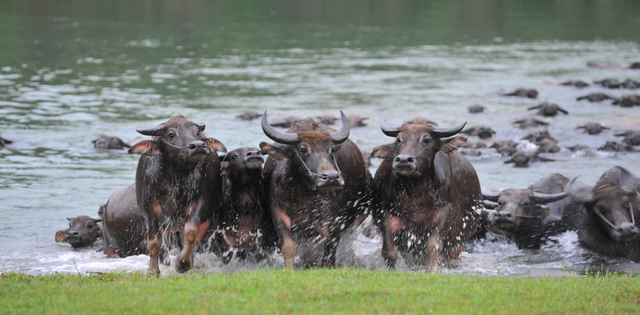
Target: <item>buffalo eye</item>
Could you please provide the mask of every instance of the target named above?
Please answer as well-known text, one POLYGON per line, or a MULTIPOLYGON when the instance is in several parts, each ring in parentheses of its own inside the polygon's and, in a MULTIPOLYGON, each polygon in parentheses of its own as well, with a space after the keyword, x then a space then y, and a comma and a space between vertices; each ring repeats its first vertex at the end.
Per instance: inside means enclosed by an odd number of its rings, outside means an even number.
POLYGON ((71 228, 73 226, 72 222, 69 222, 69 227, 71 228))
POLYGON ((235 155, 234 153, 231 157, 232 160, 235 160, 237 157, 236 153, 235 155))
POLYGON ((525 207, 529 207, 530 206, 530 202, 526 201, 527 202, 522 202, 521 205, 525 207))
POLYGON ((176 134, 172 132, 171 131, 168 135, 169 138, 171 139, 175 138, 176 134))
POLYGON ((301 148, 300 151, 302 153, 307 153, 307 149, 305 148, 301 148))
POLYGON ((93 222, 89 222, 87 225, 87 228, 92 229, 94 225, 93 222))
POLYGON ((425 143, 428 143, 432 140, 430 138, 426 138, 422 141, 425 143))
POLYGON ((196 132, 196 136, 198 136, 198 138, 201 134, 200 130, 197 130, 196 132))
POLYGON ((400 138, 396 138, 396 143, 401 143, 402 142, 400 138))

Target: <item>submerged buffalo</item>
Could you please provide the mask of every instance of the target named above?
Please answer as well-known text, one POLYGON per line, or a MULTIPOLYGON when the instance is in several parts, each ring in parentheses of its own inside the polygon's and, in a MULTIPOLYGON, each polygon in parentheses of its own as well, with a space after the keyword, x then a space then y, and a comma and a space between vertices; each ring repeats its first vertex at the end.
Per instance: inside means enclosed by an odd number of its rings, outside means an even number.
POLYGON ((481 139, 487 139, 492 137, 496 132, 495 130, 488 126, 472 126, 460 132, 463 133, 468 134, 471 136, 477 136, 481 139))
POLYGON ((590 102, 600 102, 606 100, 612 99, 615 100, 615 98, 606 94, 597 92, 599 93, 591 93, 585 96, 582 96, 575 99, 579 101, 582 100, 587 100, 590 102))
POLYGON ((584 133, 587 133, 591 135, 595 135, 599 134, 604 130, 611 130, 611 128, 603 126, 602 124, 593 122, 589 122, 584 125, 580 126, 579 126, 575 129, 584 129, 584 133))
POLYGON ((630 145, 640 145, 640 130, 627 130, 627 131, 616 133, 615 136, 620 137, 624 137, 622 141, 630 145))
POLYGON ((508 93, 504 93, 500 95, 507 96, 525 97, 530 98, 537 98, 538 92, 537 90, 533 89, 528 89, 518 88, 520 89, 516 89, 514 92, 508 93))
POLYGON ((547 126, 550 124, 532 117, 527 117, 529 118, 524 118, 514 121, 512 124, 517 127, 521 129, 525 129, 531 127, 543 126, 547 126))
MULTIPOLYGON (((133 184, 125 188, 120 189, 111 194, 106 204, 102 205, 99 212, 103 222, 102 234, 103 240, 103 252, 110 258, 120 258, 142 254, 148 254, 147 233, 147 228, 143 214, 139 209, 136 194, 136 186, 133 184)), ((167 257, 160 257, 163 259, 167 257)))
POLYGON ((612 105, 618 105, 621 107, 627 107, 640 106, 640 95, 636 94, 628 94, 630 95, 625 95, 621 97, 613 102, 612 101, 612 105))
POLYGON ((69 221, 69 228, 62 230, 56 232, 55 237, 56 242, 62 242, 70 244, 75 249, 92 245, 102 234, 101 230, 102 226, 101 219, 95 219, 85 215, 72 218, 67 218, 69 221))
POLYGON ((569 114, 569 112, 558 105, 554 103, 545 102, 538 105, 534 106, 528 108, 528 110, 538 109, 538 110, 537 114, 546 117, 553 117, 557 115, 560 113, 569 114))
POLYGON ((14 142, 8 139, 6 139, 0 136, 0 148, 6 147, 5 146, 6 144, 10 144, 14 142))
POLYGON ((556 160, 540 156, 538 152, 530 153, 519 150, 511 155, 511 158, 505 161, 504 164, 509 164, 513 163, 515 167, 528 167, 530 162, 552 162, 556 160))
POLYGON ((425 265, 429 273, 437 269, 440 257, 449 258, 456 258, 461 254, 464 244, 476 231, 480 216, 482 199, 478 177, 471 163, 456 150, 466 142, 466 136, 456 136, 467 123, 451 128, 441 128, 428 125, 418 125, 404 124, 399 127, 389 127, 384 120, 381 127, 384 134, 395 139, 393 143, 376 147, 372 151, 372 156, 384 159, 375 176, 376 185, 374 195, 375 201, 374 218, 383 235, 382 254, 389 268, 395 268, 399 250, 410 264, 425 265))
POLYGON ((190 121, 183 116, 176 116, 154 128, 136 130, 141 134, 154 137, 153 139, 139 142, 129 150, 130 154, 141 154, 136 173, 136 191, 138 207, 142 212, 148 229, 148 244, 150 259, 150 271, 155 274, 159 274, 158 260, 162 247, 164 237, 173 231, 180 231, 179 243, 183 245, 182 252, 178 255, 177 271, 187 272, 193 266, 193 245, 203 237, 208 227, 213 223, 214 213, 219 207, 222 199, 222 179, 220 175, 220 162, 216 151, 226 152, 224 145, 215 139, 206 137, 204 133, 205 124, 190 121))
POLYGON ((254 111, 246 111, 236 116, 236 118, 243 120, 251 121, 252 120, 261 117, 262 115, 254 111))
POLYGON ((233 258, 245 259, 252 258, 259 261, 272 252, 274 246, 275 232, 269 210, 262 171, 264 159, 259 149, 246 147, 242 147, 228 152, 225 156, 222 163, 223 173, 223 202, 222 209, 217 219, 218 223, 212 245, 213 251, 227 263, 233 258))
POLYGON ((640 218, 640 179, 625 168, 616 166, 606 171, 596 183, 593 188, 574 179, 567 185, 566 189, 570 194, 572 201, 583 206, 583 218, 578 229, 578 237, 581 245, 601 254, 614 257, 623 257, 640 263, 640 222, 635 218, 640 218))
POLYGON ((262 127, 265 134, 276 142, 272 144, 259 143, 263 152, 269 154, 264 169, 265 178, 270 205, 269 210, 279 238, 285 268, 293 268, 297 245, 301 242, 313 242, 324 247, 321 264, 324 268, 334 266, 337 246, 343 231, 352 224, 358 215, 366 212, 369 201, 368 186, 371 180, 371 176, 360 151, 354 142, 348 139, 350 126, 346 116, 341 112, 342 127, 338 132, 309 118, 297 122, 285 133, 279 132, 269 125, 265 111, 262 121, 262 127))
POLYGON ((568 86, 574 86, 579 88, 583 88, 589 86, 589 84, 581 80, 567 80, 569 81, 562 82, 561 85, 568 86))
POLYGON ((506 189, 497 194, 483 194, 486 200, 496 203, 488 216, 488 221, 499 229, 521 249, 538 249, 547 241, 549 237, 570 230, 576 230, 579 222, 580 208, 573 205, 568 199, 563 199, 569 195, 563 190, 570 179, 560 174, 556 173, 543 178, 526 189, 506 189))
POLYGON ((469 114, 470 113, 482 113, 487 108, 483 106, 478 104, 475 104, 468 107, 469 114))
POLYGON ((102 149, 121 150, 125 148, 129 148, 132 146, 121 139, 113 136, 101 135, 100 137, 91 141, 96 149, 102 149))
POLYGON ((427 124, 438 125, 437 123, 425 117, 419 116, 421 117, 416 117, 406 123, 413 124, 427 124))

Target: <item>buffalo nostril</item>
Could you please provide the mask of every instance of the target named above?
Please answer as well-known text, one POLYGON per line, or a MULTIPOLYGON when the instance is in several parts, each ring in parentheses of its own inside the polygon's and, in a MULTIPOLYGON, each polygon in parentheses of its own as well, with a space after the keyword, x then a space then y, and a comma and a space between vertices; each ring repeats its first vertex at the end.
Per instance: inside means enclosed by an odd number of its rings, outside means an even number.
POLYGON ((70 231, 66 234, 68 235, 72 235, 75 236, 79 234, 77 231, 70 231))
POLYGON ((414 162, 414 158, 413 157, 410 157, 406 160, 410 163, 413 163, 414 162))
POLYGON ((396 157, 395 160, 395 162, 400 162, 400 158, 398 157, 396 157))

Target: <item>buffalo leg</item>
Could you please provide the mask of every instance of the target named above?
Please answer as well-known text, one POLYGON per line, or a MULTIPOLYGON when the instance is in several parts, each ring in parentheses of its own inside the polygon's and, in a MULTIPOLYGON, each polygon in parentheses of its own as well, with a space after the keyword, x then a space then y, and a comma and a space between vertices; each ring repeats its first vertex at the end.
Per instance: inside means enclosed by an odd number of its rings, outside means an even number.
POLYGON ((336 254, 337 250, 338 242, 339 244, 341 234, 335 232, 325 236, 326 241, 325 242, 325 248, 321 263, 321 267, 326 267, 331 268, 335 267, 336 254))
POLYGON ((381 253, 385 260, 386 264, 389 269, 395 269, 396 261, 397 263, 398 254, 396 246, 394 242, 394 238, 397 231, 404 227, 404 224, 396 218, 389 216, 384 216, 383 237, 383 241, 381 253))
POLYGON ((281 241, 281 250, 284 260, 284 269, 293 269, 296 252, 296 245, 294 241, 291 236, 291 220, 285 213, 281 211, 276 210, 273 212, 273 220, 275 227, 277 233, 281 241))
POLYGON ((427 263, 427 267, 426 272, 435 272, 437 269, 440 255, 442 251, 443 247, 442 239, 438 232, 433 232, 429 238, 427 244, 427 250, 428 254, 427 263))
POLYGON ((159 225, 156 218, 152 218, 150 223, 148 225, 148 245, 150 260, 149 272, 153 275, 159 276, 160 274, 158 259, 159 254, 162 247, 162 239, 160 236, 159 225))
POLYGON ((191 220, 186 223, 183 232, 184 238, 186 243, 178 258, 178 262, 176 267, 177 271, 182 273, 190 270, 193 265, 193 246, 196 240, 198 233, 199 228, 197 224, 191 220))

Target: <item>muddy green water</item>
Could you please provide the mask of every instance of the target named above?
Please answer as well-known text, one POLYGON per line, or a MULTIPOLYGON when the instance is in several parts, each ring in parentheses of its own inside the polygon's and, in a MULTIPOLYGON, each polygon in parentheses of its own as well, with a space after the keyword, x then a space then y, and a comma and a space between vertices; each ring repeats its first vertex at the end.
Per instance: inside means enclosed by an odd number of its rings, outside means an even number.
MULTIPOLYGON (((576 153, 565 150, 551 156, 556 162, 534 164, 523 170, 502 163, 507 159, 485 151, 481 157, 471 157, 484 190, 495 191, 506 188, 524 188, 554 171, 593 184, 606 169, 619 164, 640 175, 639 154, 596 151, 619 130, 640 129, 640 109, 612 106, 610 101, 599 103, 577 102, 576 97, 599 91, 618 97, 638 90, 610 90, 594 85, 581 89, 557 85, 568 79, 593 80, 607 78, 640 80, 640 70, 626 69, 632 61, 640 61, 640 1, 199 1, 195 0, 137 1, 70 1, 5 0, 0 3, 0 135, 15 142, 0 150, 0 272, 11 270, 32 274, 146 269, 148 256, 109 260, 95 248, 76 251, 53 241, 55 231, 67 227, 66 217, 84 214, 97 216, 97 209, 113 191, 133 183, 137 158, 122 151, 95 150, 90 141, 102 134, 118 136, 127 141, 138 137, 134 129, 151 127, 177 114, 206 123, 208 135, 221 140, 229 149, 266 142, 258 121, 244 122, 234 117, 245 110, 268 111, 275 115, 304 117, 344 113, 369 117, 368 126, 352 129, 351 136, 364 151, 392 141, 378 129, 383 118, 394 125, 424 115, 444 126, 452 126, 466 120, 469 126, 488 125, 497 131, 494 140, 519 139, 530 131, 513 128, 512 121, 535 114, 527 108, 549 100, 568 110, 570 114, 542 119, 550 123, 549 130, 564 148, 581 142, 592 149, 576 153), (595 136, 586 135, 574 128, 594 120, 614 129, 595 136), (536 88, 540 93, 537 99, 507 98, 499 94, 521 88, 536 88), (480 103, 489 109, 483 114, 469 114, 466 107, 480 103), (587 67, 588 62, 595 62, 604 67, 587 67)), ((639 272, 640 265, 625 260, 602 258, 578 247, 575 232, 558 236, 558 242, 535 252, 517 250, 512 243, 479 243, 442 270, 453 274, 558 275, 598 268, 629 272, 639 272)), ((372 269, 382 267, 379 239, 368 239, 355 232, 341 248, 339 263, 372 269)), ((195 257, 206 265, 197 272, 214 272, 259 266, 223 266, 212 254, 195 257)), ((271 265, 278 267, 282 260, 277 253, 271 265)))

